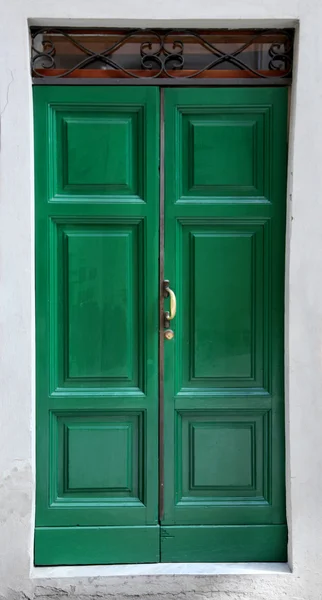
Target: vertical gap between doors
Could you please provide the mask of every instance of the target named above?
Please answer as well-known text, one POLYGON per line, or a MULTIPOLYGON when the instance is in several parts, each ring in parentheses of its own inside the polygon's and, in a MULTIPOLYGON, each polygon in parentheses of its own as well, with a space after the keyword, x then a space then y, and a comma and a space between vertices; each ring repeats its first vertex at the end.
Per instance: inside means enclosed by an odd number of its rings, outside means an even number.
POLYGON ((159 204, 160 208, 159 217, 159 522, 162 522, 164 511, 164 296, 163 292, 164 270, 164 90, 160 87, 160 145, 159 168, 159 204))

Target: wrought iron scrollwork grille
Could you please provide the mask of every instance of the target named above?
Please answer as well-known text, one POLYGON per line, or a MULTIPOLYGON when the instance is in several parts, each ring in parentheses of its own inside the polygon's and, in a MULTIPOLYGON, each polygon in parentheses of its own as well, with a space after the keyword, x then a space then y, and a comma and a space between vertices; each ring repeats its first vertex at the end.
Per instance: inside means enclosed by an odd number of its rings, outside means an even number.
POLYGON ((263 79, 276 78, 290 78, 292 70, 293 48, 293 30, 242 30, 238 32, 213 30, 168 29, 88 30, 87 31, 43 27, 31 29, 31 68, 33 76, 41 78, 51 76, 58 78, 79 77, 94 77, 93 72, 100 77, 151 78, 156 79, 161 78, 242 77, 247 77, 263 79))

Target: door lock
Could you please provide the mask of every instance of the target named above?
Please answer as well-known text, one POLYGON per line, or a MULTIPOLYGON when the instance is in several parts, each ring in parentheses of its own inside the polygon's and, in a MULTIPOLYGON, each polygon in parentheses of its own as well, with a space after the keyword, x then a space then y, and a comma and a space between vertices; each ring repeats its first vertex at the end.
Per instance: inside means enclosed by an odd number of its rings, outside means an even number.
POLYGON ((172 340, 174 338, 174 334, 173 330, 169 329, 168 329, 164 331, 164 335, 165 339, 170 340, 172 340))

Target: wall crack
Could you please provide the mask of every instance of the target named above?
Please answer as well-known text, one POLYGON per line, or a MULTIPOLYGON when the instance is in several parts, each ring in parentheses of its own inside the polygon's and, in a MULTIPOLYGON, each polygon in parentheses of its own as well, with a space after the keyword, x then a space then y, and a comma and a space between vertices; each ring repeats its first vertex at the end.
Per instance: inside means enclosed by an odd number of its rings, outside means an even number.
POLYGON ((0 113, 0 118, 3 117, 5 111, 8 105, 9 101, 9 94, 10 88, 13 82, 14 82, 14 78, 13 73, 11 69, 9 69, 11 77, 11 79, 8 84, 7 87, 6 97, 6 101, 4 106, 0 113))

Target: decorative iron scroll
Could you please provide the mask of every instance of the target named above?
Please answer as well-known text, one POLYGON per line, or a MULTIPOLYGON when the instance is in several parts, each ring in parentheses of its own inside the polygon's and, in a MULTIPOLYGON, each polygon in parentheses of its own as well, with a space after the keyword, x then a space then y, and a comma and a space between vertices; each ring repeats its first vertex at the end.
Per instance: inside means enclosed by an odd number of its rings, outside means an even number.
POLYGON ((290 77, 292 69, 293 47, 293 30, 242 30, 238 32, 218 30, 176 30, 146 29, 85 31, 44 27, 31 29, 31 67, 33 76, 39 77, 52 76, 58 77, 93 76, 88 74, 90 69, 102 77, 154 78, 203 77, 231 77, 235 76, 260 78, 279 77, 290 77), (91 35, 96 41, 96 49, 88 41, 91 35), (56 50, 60 46, 60 53, 56 50))

